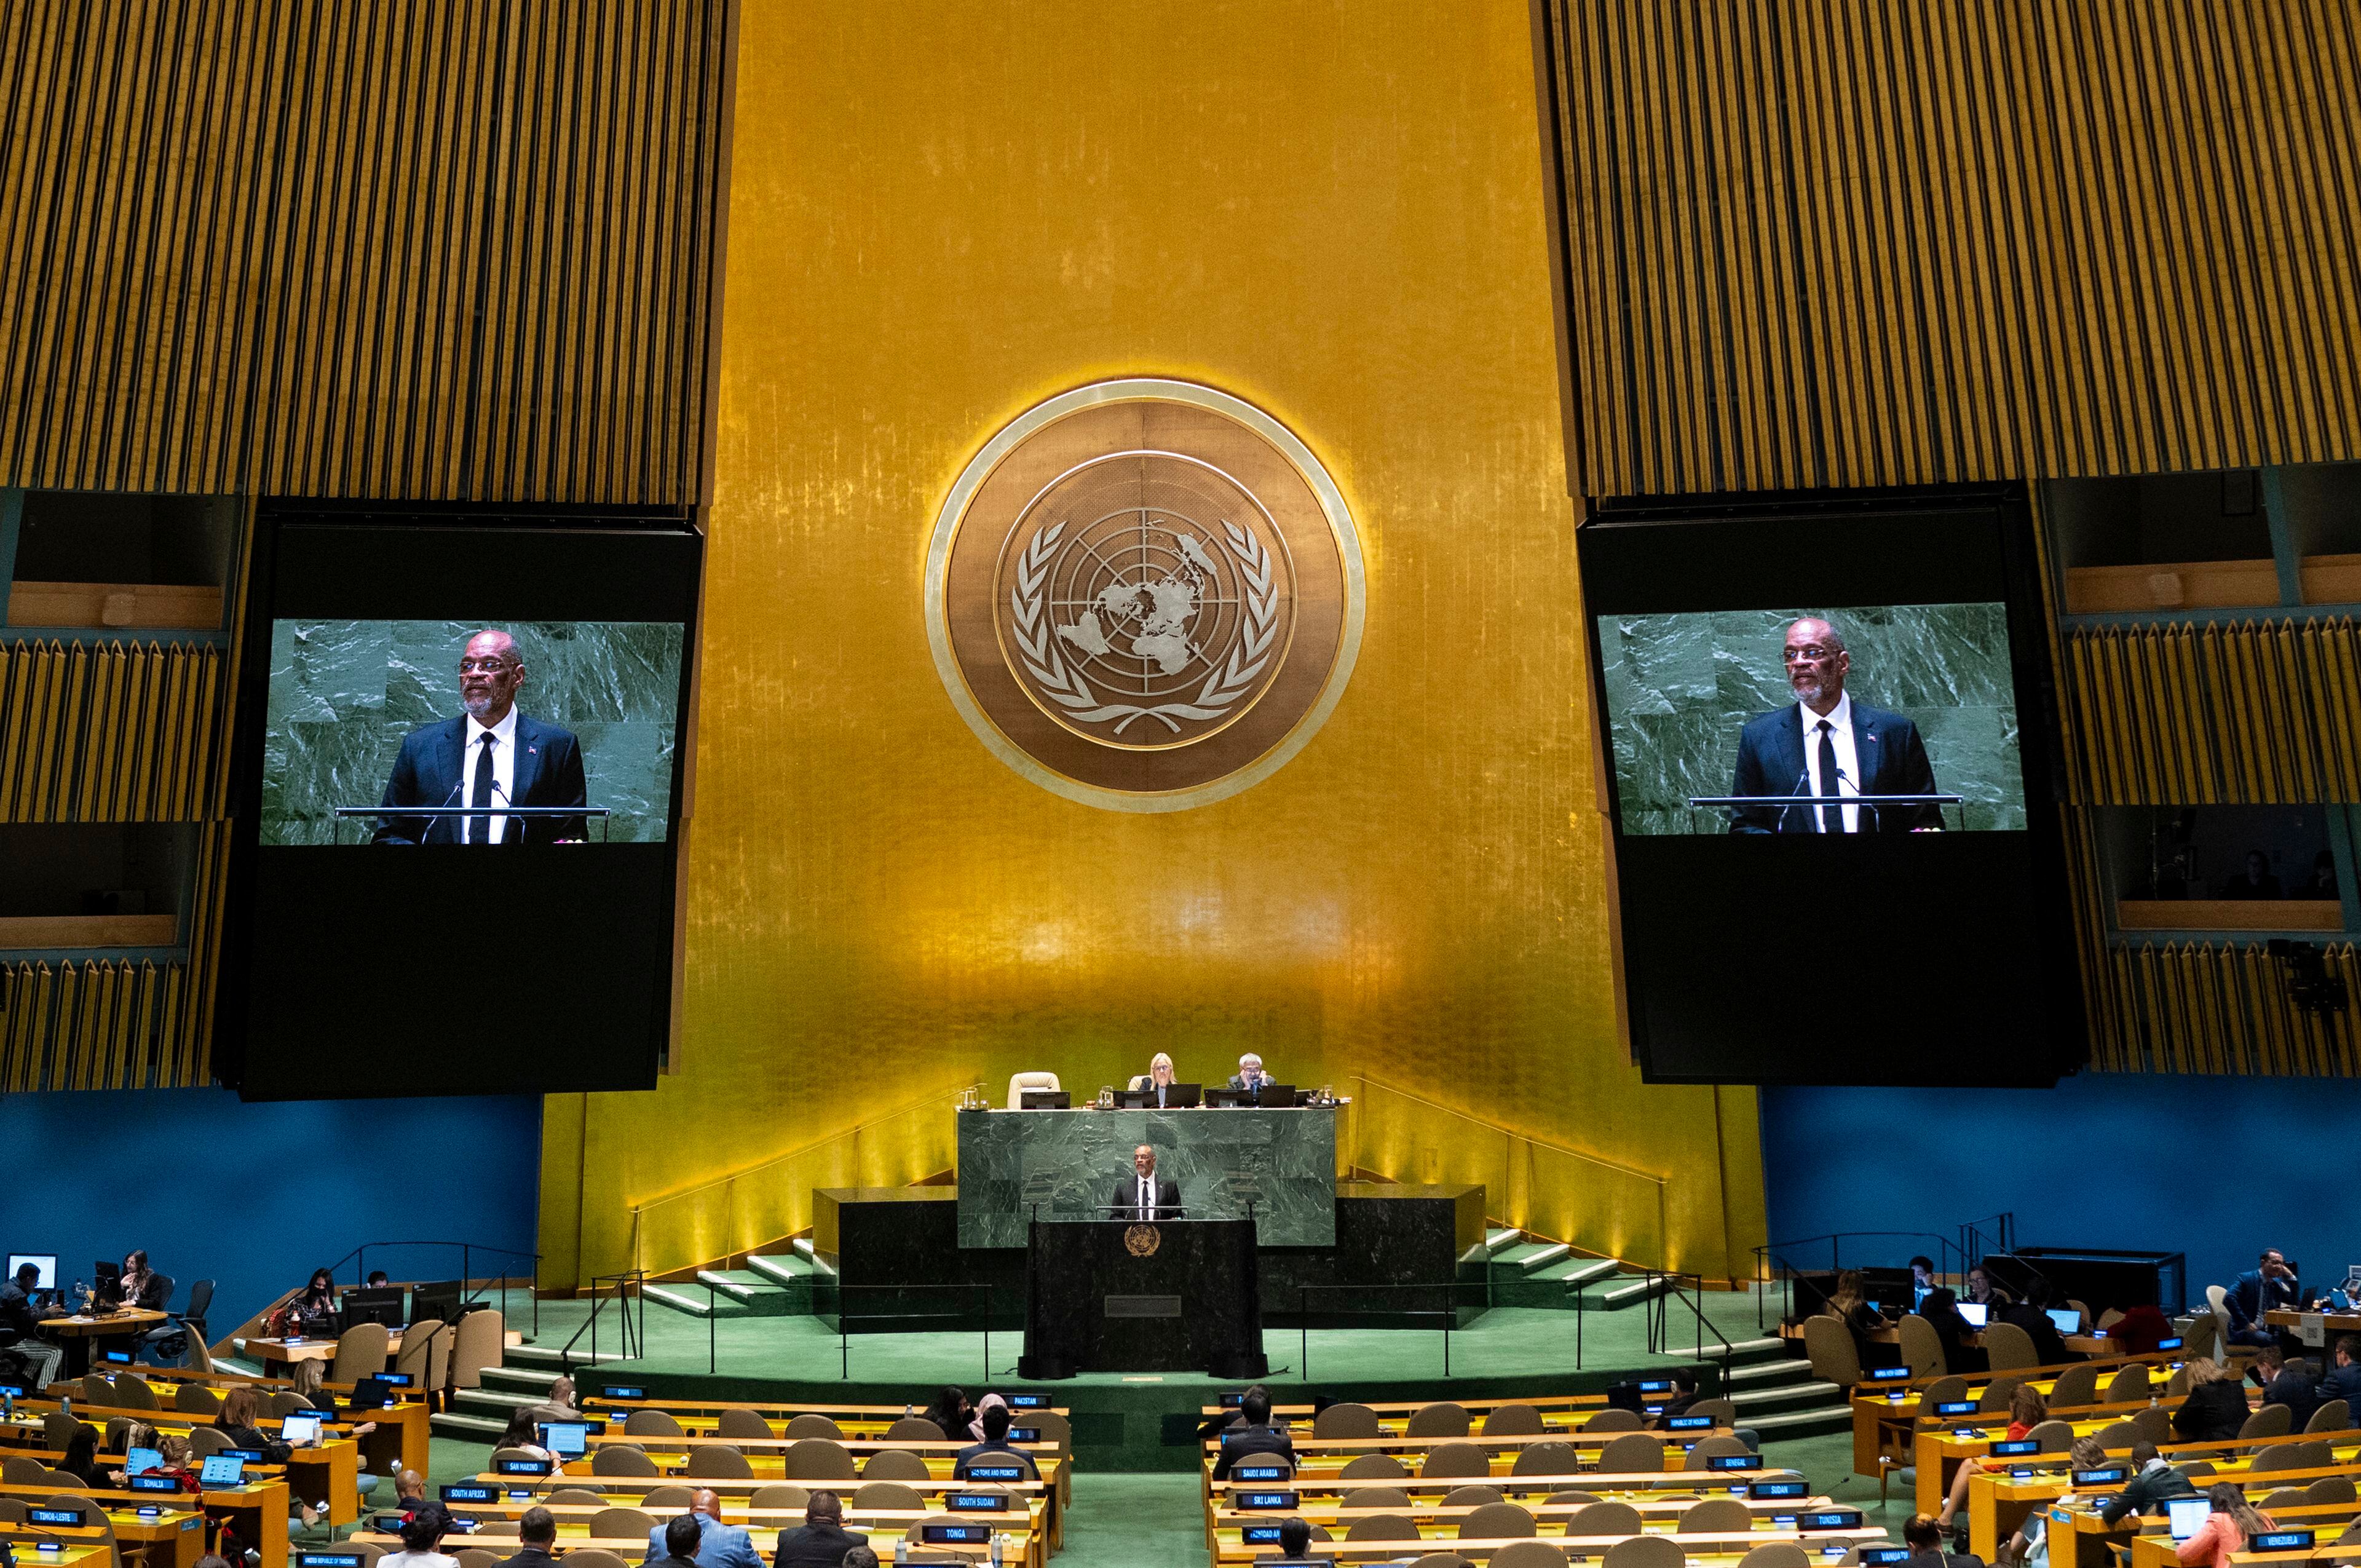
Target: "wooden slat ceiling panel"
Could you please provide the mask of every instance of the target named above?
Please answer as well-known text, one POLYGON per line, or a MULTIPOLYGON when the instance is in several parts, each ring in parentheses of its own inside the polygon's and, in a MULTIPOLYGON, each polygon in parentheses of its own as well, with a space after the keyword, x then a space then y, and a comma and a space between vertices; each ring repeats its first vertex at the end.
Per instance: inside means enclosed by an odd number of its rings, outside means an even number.
POLYGON ((678 504, 697 499, 719 208, 726 0, 28 0, 0 14, 0 484, 45 488, 678 504))

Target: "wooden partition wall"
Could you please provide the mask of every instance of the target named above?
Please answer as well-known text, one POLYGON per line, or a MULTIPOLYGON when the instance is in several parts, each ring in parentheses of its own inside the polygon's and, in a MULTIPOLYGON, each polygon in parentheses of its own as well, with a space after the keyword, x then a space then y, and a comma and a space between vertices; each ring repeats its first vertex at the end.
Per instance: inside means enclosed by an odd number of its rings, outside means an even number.
MULTIPOLYGON (((2302 0, 1986 0, 1678 5, 1667 0, 1536 0, 1534 8, 1572 477, 1588 497, 2022 480, 2350 461, 2361 454, 2361 12, 2302 0)), ((2068 813, 2097 1064, 2128 1070, 2354 1073, 2349 1022, 2301 1014, 2259 943, 2110 943, 2091 856, 2092 808, 2118 805, 2361 801, 2361 675, 2350 618, 2322 614, 2211 625, 2080 624, 2056 648, 2075 799, 2068 813)), ((2350 973, 2352 948, 2334 947, 2330 972, 2350 973)))

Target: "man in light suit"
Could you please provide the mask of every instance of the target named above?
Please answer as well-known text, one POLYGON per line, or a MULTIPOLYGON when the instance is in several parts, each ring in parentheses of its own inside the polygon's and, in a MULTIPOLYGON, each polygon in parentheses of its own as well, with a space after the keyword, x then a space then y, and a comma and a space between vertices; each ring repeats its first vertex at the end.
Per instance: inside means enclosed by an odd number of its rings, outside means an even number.
MULTIPOLYGON (((1825 620, 1806 617, 1789 625, 1782 653, 1795 704, 1754 718, 1741 734, 1730 795, 1741 796, 1844 796, 1934 794, 1937 786, 1923 742, 1911 719, 1852 700, 1844 690, 1851 663, 1840 630, 1825 620)), ((1732 810, 1732 833, 1893 833, 1941 830, 1940 809, 1933 804, 1896 806, 1797 803, 1732 810)))
MULTIPOLYGON (((577 738, 568 730, 533 719, 516 707, 517 691, 526 683, 527 670, 512 638, 505 631, 486 629, 469 639, 459 664, 462 716, 418 728, 405 737, 380 802, 381 806, 580 806, 587 804, 587 782, 577 738)), ((383 844, 513 844, 579 841, 587 837, 586 818, 576 817, 382 817, 373 841, 383 844)))
POLYGON ((1179 1220, 1182 1215, 1178 1182, 1156 1177, 1157 1154, 1151 1146, 1143 1143, 1135 1149, 1134 1174, 1116 1180, 1109 1202, 1113 1219, 1130 1221, 1179 1220))
MULTIPOLYGON (((693 1494, 690 1513, 651 1530, 646 1557, 652 1563, 666 1555, 672 1545, 667 1532, 686 1519, 694 1520, 697 1535, 693 1559, 699 1568, 763 1568, 746 1528, 725 1525, 719 1520, 720 1506, 718 1493, 711 1489, 700 1489, 693 1494)), ((686 1555, 672 1549, 672 1555, 686 1555)))

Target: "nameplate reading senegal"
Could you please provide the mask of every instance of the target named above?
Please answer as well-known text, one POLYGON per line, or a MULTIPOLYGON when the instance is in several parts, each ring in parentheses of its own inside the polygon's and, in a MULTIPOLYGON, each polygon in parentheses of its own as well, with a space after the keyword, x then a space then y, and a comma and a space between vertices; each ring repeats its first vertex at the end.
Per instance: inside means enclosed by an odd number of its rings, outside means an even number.
POLYGON ((1083 387, 1031 409, 988 440, 951 488, 939 514, 927 565, 928 622, 938 667, 956 708, 984 744, 1018 773, 1066 797, 1110 809, 1160 812, 1206 804, 1257 784, 1296 754, 1330 714, 1352 672, 1364 617, 1364 573, 1356 532, 1339 489, 1305 444, 1259 409, 1210 388, 1166 379, 1130 379, 1083 387))

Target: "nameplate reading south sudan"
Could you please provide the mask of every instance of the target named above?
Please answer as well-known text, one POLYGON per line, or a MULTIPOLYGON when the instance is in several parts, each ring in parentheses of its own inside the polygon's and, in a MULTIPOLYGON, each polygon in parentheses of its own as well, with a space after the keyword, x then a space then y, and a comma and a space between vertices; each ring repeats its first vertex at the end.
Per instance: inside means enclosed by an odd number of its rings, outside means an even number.
POLYGON ((1181 1316, 1181 1299, 1176 1295, 1111 1295, 1104 1298, 1104 1316, 1111 1318, 1177 1318, 1181 1316))

